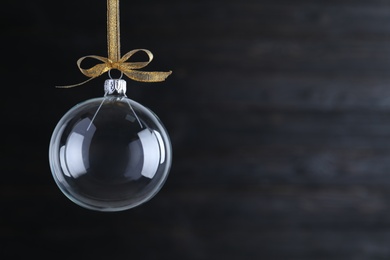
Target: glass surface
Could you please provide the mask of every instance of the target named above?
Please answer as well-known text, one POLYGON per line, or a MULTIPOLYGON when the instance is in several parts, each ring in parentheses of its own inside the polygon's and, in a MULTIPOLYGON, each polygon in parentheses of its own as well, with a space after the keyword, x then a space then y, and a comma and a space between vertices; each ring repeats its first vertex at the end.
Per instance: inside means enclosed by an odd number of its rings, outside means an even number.
POLYGON ((123 95, 110 95, 88 100, 73 107, 62 117, 55 128, 51 138, 49 150, 49 161, 54 179, 59 188, 70 200, 83 207, 94 210, 103 211, 119 211, 129 209, 148 201, 160 190, 168 175, 171 166, 172 154, 171 143, 165 127, 154 113, 147 108, 123 95))

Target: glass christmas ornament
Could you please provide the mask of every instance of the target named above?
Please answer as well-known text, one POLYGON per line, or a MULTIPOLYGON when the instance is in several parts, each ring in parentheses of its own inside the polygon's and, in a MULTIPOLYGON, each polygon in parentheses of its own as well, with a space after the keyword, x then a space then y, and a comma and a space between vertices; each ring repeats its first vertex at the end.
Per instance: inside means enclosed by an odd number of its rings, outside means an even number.
POLYGON ((172 158, 172 151, 170 139, 165 127, 156 115, 149 109, 130 99, 126 95, 126 81, 119 79, 107 79, 104 86, 105 93, 103 97, 90 99, 78 104, 69 110, 60 120, 56 126, 51 137, 49 149, 49 160, 53 178, 60 189, 71 201, 85 208, 100 211, 121 211, 135 207, 149 200, 161 189, 169 174, 172 158))

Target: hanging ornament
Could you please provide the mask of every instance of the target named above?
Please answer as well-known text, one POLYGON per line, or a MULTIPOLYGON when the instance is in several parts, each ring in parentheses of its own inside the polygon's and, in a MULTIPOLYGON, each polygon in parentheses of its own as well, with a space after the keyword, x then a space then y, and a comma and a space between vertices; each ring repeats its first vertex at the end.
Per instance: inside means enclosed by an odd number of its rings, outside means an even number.
POLYGON ((81 83, 59 87, 68 88, 81 85, 107 72, 109 77, 104 84, 104 95, 81 102, 69 110, 59 121, 52 134, 49 149, 49 160, 52 173, 55 182, 64 195, 78 205, 88 209, 100 211, 122 211, 138 206, 149 200, 160 190, 167 178, 171 167, 172 157, 172 149, 170 139, 166 129, 157 116, 149 109, 126 96, 126 81, 121 78, 123 74, 132 80, 144 82, 159 82, 165 80, 172 72, 150 72, 137 70, 148 65, 154 57, 149 50, 143 49, 133 50, 120 57, 119 22, 119 0, 107 0, 107 26, 108 58, 94 55, 84 56, 77 61, 78 69, 90 79, 81 83), (148 56, 148 60, 144 62, 131 62, 127 61, 137 52, 143 52, 148 56), (103 62, 87 69, 80 68, 82 61, 88 58, 94 59, 103 62), (120 79, 112 79, 110 72, 113 68, 121 72, 120 79))

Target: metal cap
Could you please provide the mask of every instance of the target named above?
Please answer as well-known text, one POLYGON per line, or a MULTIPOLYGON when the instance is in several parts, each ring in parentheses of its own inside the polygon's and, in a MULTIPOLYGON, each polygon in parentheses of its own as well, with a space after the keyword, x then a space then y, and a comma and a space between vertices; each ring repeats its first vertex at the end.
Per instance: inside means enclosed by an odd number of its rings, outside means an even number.
POLYGON ((119 94, 125 95, 126 91, 126 81, 122 79, 107 79, 104 84, 104 90, 106 94, 114 94, 116 91, 118 95, 119 94))

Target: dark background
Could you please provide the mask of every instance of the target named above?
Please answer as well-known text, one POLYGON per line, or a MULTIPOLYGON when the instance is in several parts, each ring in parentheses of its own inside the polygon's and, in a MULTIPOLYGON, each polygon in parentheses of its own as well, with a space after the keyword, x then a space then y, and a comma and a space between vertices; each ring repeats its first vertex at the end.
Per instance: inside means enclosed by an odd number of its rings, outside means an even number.
POLYGON ((128 80, 128 96, 152 109, 164 123, 172 139, 173 163, 169 178, 160 192, 150 201, 136 208, 121 212, 103 213, 81 208, 66 198, 55 185, 49 168, 48 150, 51 133, 61 116, 78 102, 102 95, 106 74, 82 86, 71 89, 59 89, 54 86, 78 83, 87 78, 78 71, 76 60, 85 55, 107 55, 106 28, 106 0, 51 1, 6 0, 1 2, 1 53, 2 93, 1 97, 0 232, 0 259, 24 259, 35 257, 53 259, 195 259, 335 260, 390 259, 390 2, 382 0, 298 0, 132 1, 120 0, 122 54, 134 48, 147 48, 155 54, 155 60, 143 70, 172 70, 173 74, 163 83, 141 83, 128 80))

